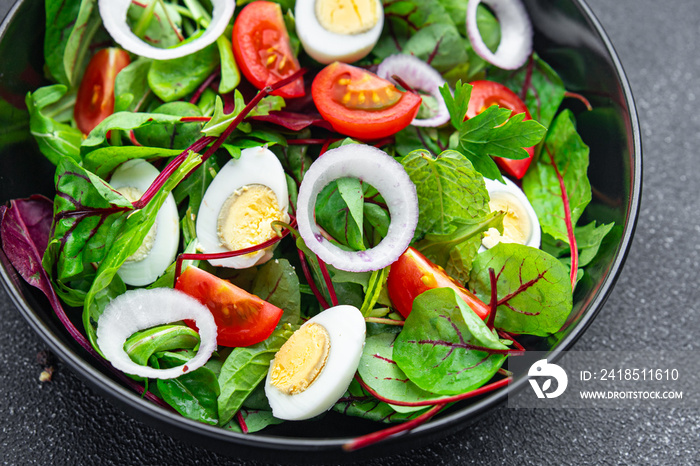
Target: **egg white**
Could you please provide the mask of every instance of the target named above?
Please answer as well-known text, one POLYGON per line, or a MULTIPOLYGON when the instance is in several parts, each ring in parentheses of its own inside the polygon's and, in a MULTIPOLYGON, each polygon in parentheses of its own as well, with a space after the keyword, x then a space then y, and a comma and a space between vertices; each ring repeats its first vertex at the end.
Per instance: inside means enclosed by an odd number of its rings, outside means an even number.
POLYGON ((327 64, 337 61, 352 63, 366 56, 376 44, 381 34, 384 21, 384 13, 381 1, 377 1, 377 24, 367 31, 357 34, 338 34, 327 30, 318 21, 315 10, 315 0, 297 0, 295 10, 296 32, 307 54, 320 63, 327 64))
MULTIPOLYGON (((179 243, 179 218, 176 203, 173 196, 169 194, 159 211, 156 218, 156 234, 151 248, 148 254, 144 259, 137 261, 127 261, 121 266, 117 273, 127 285, 136 286, 145 286, 155 281, 175 259, 179 243)), ((124 163, 117 168, 110 179, 110 185, 118 192, 121 188, 132 187, 143 193, 147 190, 159 174, 158 170, 148 162, 138 159, 133 159, 124 163)))
POLYGON ((265 384, 265 392, 275 417, 286 420, 302 420, 311 418, 329 410, 344 394, 353 378, 359 364, 365 341, 366 326, 364 318, 357 308, 347 305, 340 305, 325 310, 308 321, 304 325, 315 323, 323 326, 330 336, 330 348, 326 363, 311 385, 301 393, 290 395, 282 392, 270 383, 271 373, 274 361, 270 366, 265 384))
MULTIPOLYGON (((230 250, 222 245, 218 233, 218 219, 225 202, 234 192, 243 186, 257 184, 266 186, 272 190, 276 196, 281 211, 286 212, 288 208, 288 190, 284 169, 274 153, 265 147, 245 148, 238 159, 232 159, 223 166, 207 189, 204 196, 197 215, 196 228, 199 249, 206 253, 228 252, 230 250)), ((272 256, 273 248, 267 248, 250 254, 223 259, 209 260, 212 265, 239 269, 251 267, 269 260, 272 256)))
MULTIPOLYGON (((485 184, 491 198, 500 193, 506 193, 511 195, 526 214, 530 229, 530 234, 524 244, 531 247, 539 248, 541 241, 541 232, 538 217, 529 201, 523 191, 513 182, 509 178, 504 177, 505 184, 498 181, 484 178, 485 184)), ((483 245, 481 250, 487 249, 483 245)))

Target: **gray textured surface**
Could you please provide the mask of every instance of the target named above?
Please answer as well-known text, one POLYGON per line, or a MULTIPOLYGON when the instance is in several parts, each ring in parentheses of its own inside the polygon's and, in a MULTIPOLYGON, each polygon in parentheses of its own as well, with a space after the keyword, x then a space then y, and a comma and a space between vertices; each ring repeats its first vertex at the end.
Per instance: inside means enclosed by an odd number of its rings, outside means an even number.
MULTIPOLYGON (((638 106, 644 145, 644 192, 638 229, 626 266, 605 307, 575 348, 579 350, 630 350, 646 348, 697 349, 699 297, 697 273, 700 256, 700 197, 697 165, 700 140, 698 101, 700 97, 700 4, 695 0, 588 0, 591 7, 607 31, 626 69, 638 106)), ((93 392, 60 363, 53 382, 44 384, 37 381, 41 370, 35 355, 45 347, 15 310, 4 292, 0 296, 0 461, 9 464, 241 464, 181 442, 129 418, 93 392)), ((494 410, 467 430, 420 450, 367 463, 372 464, 579 464, 691 464, 700 462, 700 412, 665 410, 575 410, 514 410, 503 407, 494 410)), ((0 16, 6 12, 8 1, 1 1, 0 16)))

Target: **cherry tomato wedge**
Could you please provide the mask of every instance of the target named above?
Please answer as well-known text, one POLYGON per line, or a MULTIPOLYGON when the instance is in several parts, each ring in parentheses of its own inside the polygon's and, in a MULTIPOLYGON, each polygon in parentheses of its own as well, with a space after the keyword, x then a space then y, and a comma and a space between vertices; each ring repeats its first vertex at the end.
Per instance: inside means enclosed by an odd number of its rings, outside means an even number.
POLYGON ((461 286, 450 277, 446 273, 442 268, 433 263, 422 254, 410 246, 391 266, 387 281, 387 288, 389 296, 395 308, 406 318, 411 311, 414 299, 419 295, 429 289, 447 287, 454 289, 457 293, 482 320, 488 316, 490 310, 489 306, 481 301, 472 293, 461 286))
MULTIPOLYGON (((524 102, 512 91, 502 84, 486 80, 482 80, 469 83, 473 86, 466 116, 468 118, 472 118, 494 104, 500 107, 512 110, 513 114, 525 113, 524 121, 532 118, 524 102)), ((519 160, 515 160, 498 157, 494 158, 499 167, 507 174, 520 180, 524 175, 529 167, 534 155, 534 147, 529 147, 524 149, 528 152, 529 157, 519 160)))
POLYGON ((91 59, 86 69, 78 90, 74 111, 74 117, 78 127, 86 135, 103 120, 114 112, 114 85, 117 74, 130 63, 129 54, 124 50, 117 48, 106 48, 98 51, 91 59))
POLYGON ((335 61, 324 68, 315 78, 312 84, 312 98, 320 114, 341 134, 366 140, 378 139, 392 135, 409 125, 415 117, 421 104, 421 98, 413 92, 401 92, 391 83, 366 70, 335 61))
POLYGON ((265 340, 271 335, 283 314, 283 310, 251 294, 227 281, 198 268, 190 266, 178 278, 175 288, 193 297, 203 304, 207 306, 212 313, 218 329, 217 340, 218 345, 230 347, 238 347, 249 346, 265 340))
MULTIPOLYGON (((233 29, 232 40, 233 49, 235 58, 244 75, 257 89, 261 89, 291 75, 300 69, 299 63, 291 48, 289 36, 284 21, 280 4, 266 1, 256 1, 249 4, 242 9, 235 21, 233 29)), ((305 95, 303 78, 300 78, 277 90, 272 94, 287 98, 299 97, 305 95)))

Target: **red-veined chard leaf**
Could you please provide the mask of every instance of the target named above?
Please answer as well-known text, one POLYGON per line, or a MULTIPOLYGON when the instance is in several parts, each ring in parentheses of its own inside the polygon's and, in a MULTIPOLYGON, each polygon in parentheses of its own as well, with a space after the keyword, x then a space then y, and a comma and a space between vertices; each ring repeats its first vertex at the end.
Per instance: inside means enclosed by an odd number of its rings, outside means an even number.
POLYGON ((470 288, 483 302, 489 302, 491 298, 491 283, 489 275, 489 268, 495 271, 498 304, 494 327, 513 333, 546 336, 558 331, 565 322, 572 309, 572 290, 567 268, 557 259, 541 250, 518 244, 500 243, 494 247, 478 255, 473 265, 470 288))
POLYGON ((48 199, 37 194, 27 199, 11 200, 9 206, 0 206, 0 234, 3 250, 14 267, 27 283, 41 290, 50 298, 53 294, 49 279, 42 265, 41 260, 48 243, 53 216, 53 203, 48 199))
POLYGON ((65 156, 58 164, 55 178, 56 194, 54 202, 54 221, 53 230, 43 260, 43 264, 54 284, 57 292, 69 305, 78 306, 83 304, 85 293, 89 288, 95 274, 94 264, 102 262, 125 222, 127 215, 132 209, 131 203, 108 185, 105 181, 84 169, 65 156))
MULTIPOLYGON (((201 161, 201 156, 191 151, 184 161, 166 181, 149 202, 141 209, 130 212, 126 219, 120 218, 122 222, 121 228, 116 228, 116 235, 112 243, 103 245, 104 254, 101 260, 90 288, 85 297, 83 312, 83 323, 88 337, 95 348, 99 351, 96 342, 96 325, 103 310, 108 302, 121 292, 122 286, 117 272, 126 259, 135 253, 141 245, 155 222, 157 213, 169 194, 201 161)), ((96 217, 94 213, 90 216, 85 218, 81 223, 96 217)), ((109 188, 111 193, 121 196, 105 184, 101 185, 109 188)), ((88 172, 87 173, 98 180, 102 181, 88 172)), ((125 212, 121 211, 123 218, 125 212)))
POLYGON ((407 420, 420 414, 415 412, 405 413, 400 413, 395 410, 388 404, 378 400, 367 392, 362 387, 356 380, 353 379, 345 394, 337 402, 332 409, 337 412, 347 415, 358 417, 376 422, 382 422, 387 423, 398 422, 407 420))
POLYGON ((549 130, 539 158, 530 168, 523 179, 523 189, 537 214, 542 231, 556 239, 570 244, 569 233, 578 220, 591 199, 591 189, 587 174, 589 159, 589 149, 577 133, 573 114, 566 110, 557 116, 549 130), (567 214, 564 201, 564 194, 568 200, 571 221, 567 221, 567 214), (566 191, 562 190, 562 183, 566 191))
MULTIPOLYGON (((257 432, 269 426, 283 423, 284 421, 273 416, 272 411, 268 410, 257 409, 241 408, 238 413, 246 427, 245 433, 252 433, 257 432)), ((243 433, 238 415, 237 417, 228 422, 223 428, 237 432, 243 433)))
MULTIPOLYGON (((402 160, 402 164, 416 187, 420 214, 414 239, 419 239, 427 234, 436 235, 451 235, 464 225, 489 214, 490 210, 488 205, 489 197, 482 177, 474 168, 470 161, 457 151, 445 151, 436 157, 425 150, 417 150, 410 153, 402 160)), ((457 244, 453 245, 446 262, 437 261, 438 258, 429 254, 429 258, 445 268, 448 274, 459 280, 467 280, 472 260, 482 239, 475 235, 457 244)))
MULTIPOLYGON (((359 375, 366 384, 380 395, 391 400, 406 402, 424 401, 439 398, 439 395, 423 390, 413 383, 392 359, 394 344, 397 335, 393 333, 380 333, 366 338, 365 345, 358 369, 359 375)), ((409 406, 389 405, 398 412, 407 413, 426 409, 426 406, 409 406)))
POLYGON ((83 63, 93 36, 101 24, 95 0, 63 0, 63 1, 46 1, 46 27, 44 43, 44 53, 47 70, 56 81, 70 87, 74 86, 82 71, 83 63))
POLYGON ((451 288, 435 288, 422 293, 414 301, 412 310, 394 344, 393 359, 413 383, 424 390, 443 395, 452 395, 467 392, 481 386, 493 377, 503 363, 506 357, 504 353, 508 349, 486 325, 451 288))
POLYGON ((80 146, 84 136, 78 129, 54 119, 50 108, 66 96, 67 88, 62 85, 53 85, 40 88, 33 93, 29 93, 26 98, 26 104, 30 117, 30 131, 36 140, 40 151, 50 161, 56 166, 63 157, 69 157, 76 161, 80 161, 80 146))

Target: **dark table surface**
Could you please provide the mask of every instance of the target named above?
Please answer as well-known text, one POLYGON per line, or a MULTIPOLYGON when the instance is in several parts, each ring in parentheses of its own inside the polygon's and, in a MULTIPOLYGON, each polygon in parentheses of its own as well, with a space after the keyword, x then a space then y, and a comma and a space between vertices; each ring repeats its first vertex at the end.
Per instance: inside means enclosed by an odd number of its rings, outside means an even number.
MULTIPOLYGON (((696 349, 700 325, 698 315, 700 296, 697 275, 700 259, 700 183, 697 170, 700 140, 700 5, 697 0, 587 0, 612 40, 629 78, 639 111, 644 149, 643 197, 638 228, 626 265, 613 292, 597 318, 576 345, 576 350, 696 349)), ((36 354, 46 348, 15 309, 3 289, 0 294, 0 459, 5 464, 244 464, 172 438, 134 420, 97 395, 59 361, 52 383, 40 383, 36 354)), ((581 410, 516 410, 502 406, 490 412, 468 429, 422 449, 364 463, 373 464, 576 464, 697 464, 700 460, 700 412, 680 409, 581 410)), ((12 1, 0 0, 0 17, 4 17, 12 1)))

